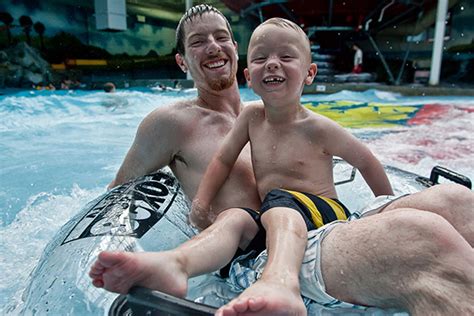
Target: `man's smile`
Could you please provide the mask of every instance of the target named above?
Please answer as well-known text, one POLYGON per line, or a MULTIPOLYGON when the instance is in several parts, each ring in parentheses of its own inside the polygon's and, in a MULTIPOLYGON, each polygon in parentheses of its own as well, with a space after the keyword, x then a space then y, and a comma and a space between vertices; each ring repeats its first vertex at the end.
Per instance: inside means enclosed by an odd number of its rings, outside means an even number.
POLYGON ((214 60, 205 62, 203 65, 205 67, 209 69, 214 69, 222 67, 226 64, 227 64, 227 60, 223 59, 217 59, 219 60, 214 60))

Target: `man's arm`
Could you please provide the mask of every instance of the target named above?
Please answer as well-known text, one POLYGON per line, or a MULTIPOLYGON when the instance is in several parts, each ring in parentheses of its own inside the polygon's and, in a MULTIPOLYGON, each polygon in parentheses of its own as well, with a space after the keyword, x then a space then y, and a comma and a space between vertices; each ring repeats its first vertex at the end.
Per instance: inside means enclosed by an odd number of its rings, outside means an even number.
POLYGON ((393 191, 390 183, 382 165, 378 159, 373 154, 368 147, 346 130, 333 121, 329 121, 324 129, 325 146, 328 148, 328 152, 332 155, 338 156, 345 160, 350 164, 358 169, 371 189, 375 196, 384 195, 393 195, 393 191))
POLYGON ((180 129, 176 127, 177 122, 170 119, 170 115, 171 108, 167 107, 158 109, 149 114, 139 125, 134 141, 117 173, 116 177, 108 186, 109 189, 121 184, 159 169, 169 164, 177 147, 177 139, 176 131, 180 129))
POLYGON ((214 155, 202 179, 192 204, 192 209, 189 216, 191 224, 201 229, 203 229, 211 224, 209 216, 210 205, 221 187, 222 187, 230 173, 240 153, 249 140, 248 127, 248 121, 247 117, 244 113, 249 111, 244 110, 240 115, 233 127, 224 139, 219 149, 214 155))

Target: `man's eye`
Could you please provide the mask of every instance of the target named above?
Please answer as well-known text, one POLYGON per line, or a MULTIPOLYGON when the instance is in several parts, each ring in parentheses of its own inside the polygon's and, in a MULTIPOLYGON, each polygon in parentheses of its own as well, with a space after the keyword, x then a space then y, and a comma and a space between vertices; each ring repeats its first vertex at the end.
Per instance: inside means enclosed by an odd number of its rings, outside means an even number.
POLYGON ((252 61, 253 62, 263 62, 265 59, 265 57, 255 57, 257 58, 253 58, 252 61))

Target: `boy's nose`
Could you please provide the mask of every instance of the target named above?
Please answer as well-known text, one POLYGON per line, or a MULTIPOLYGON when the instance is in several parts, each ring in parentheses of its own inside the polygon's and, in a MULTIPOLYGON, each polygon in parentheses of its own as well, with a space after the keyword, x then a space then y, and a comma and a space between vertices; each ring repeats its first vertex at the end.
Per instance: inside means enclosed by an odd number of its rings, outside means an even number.
POLYGON ((274 70, 279 68, 279 66, 280 66, 278 61, 274 58, 269 58, 267 62, 266 67, 269 70, 274 70))

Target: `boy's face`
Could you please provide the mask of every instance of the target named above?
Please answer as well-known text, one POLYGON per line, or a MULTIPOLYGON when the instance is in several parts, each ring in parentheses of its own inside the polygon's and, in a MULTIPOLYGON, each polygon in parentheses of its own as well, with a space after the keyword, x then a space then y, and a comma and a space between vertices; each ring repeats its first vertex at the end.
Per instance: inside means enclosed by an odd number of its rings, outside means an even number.
POLYGON ((196 17, 189 21, 184 25, 185 37, 184 43, 186 52, 184 56, 176 54, 176 61, 181 68, 186 71, 190 71, 196 85, 207 85, 213 90, 222 90, 230 87, 236 81, 237 63, 238 58, 236 45, 232 40, 230 33, 223 18, 218 14, 211 12, 196 17))
POLYGON ((295 30, 290 28, 269 24, 258 27, 252 36, 248 50, 248 68, 244 72, 250 87, 265 100, 266 97, 271 97, 273 101, 280 99, 286 99, 290 98, 299 100, 304 84, 311 84, 316 72, 316 65, 310 63, 310 53, 308 45, 304 36, 295 30))

